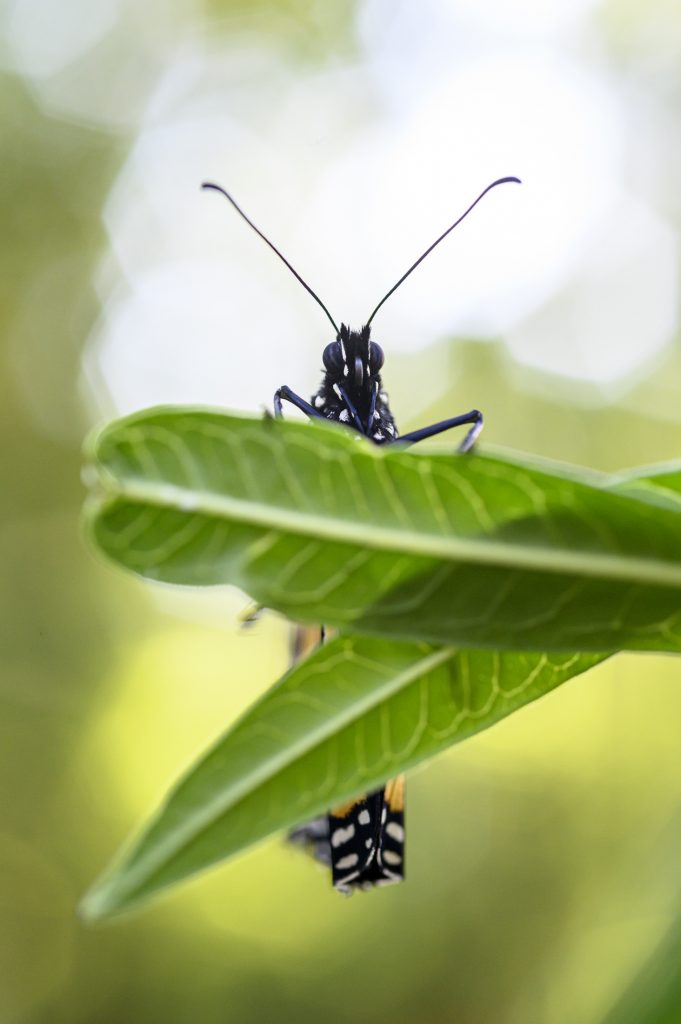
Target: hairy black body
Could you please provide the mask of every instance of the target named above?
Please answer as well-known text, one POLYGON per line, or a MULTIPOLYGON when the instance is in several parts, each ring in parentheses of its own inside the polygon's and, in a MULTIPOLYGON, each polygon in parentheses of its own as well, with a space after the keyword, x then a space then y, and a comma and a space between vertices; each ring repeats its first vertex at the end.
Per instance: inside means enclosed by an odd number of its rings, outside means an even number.
POLYGON ((380 372, 384 359, 382 348, 370 340, 370 326, 365 326, 359 331, 354 331, 342 324, 336 342, 330 344, 324 351, 325 372, 319 389, 312 400, 313 408, 325 418, 347 423, 377 443, 396 440, 397 430, 382 384, 380 372))
POLYGON ((469 451, 483 427, 483 415, 477 409, 425 427, 400 437, 382 383, 380 372, 384 359, 383 349, 371 340, 369 323, 356 332, 342 323, 335 341, 326 346, 323 353, 324 375, 320 387, 309 403, 297 394, 286 384, 275 391, 274 402, 275 416, 283 416, 282 402, 287 401, 312 418, 323 418, 345 423, 376 443, 390 443, 399 439, 401 443, 410 444, 433 436, 458 426, 470 424, 470 428, 459 448, 461 452, 469 451))

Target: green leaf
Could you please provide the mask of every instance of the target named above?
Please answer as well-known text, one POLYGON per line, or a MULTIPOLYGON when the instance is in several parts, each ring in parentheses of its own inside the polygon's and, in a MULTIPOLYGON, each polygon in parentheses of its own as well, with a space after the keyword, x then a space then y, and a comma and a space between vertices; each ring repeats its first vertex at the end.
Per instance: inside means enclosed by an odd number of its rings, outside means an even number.
POLYGON ((627 494, 635 498, 681 513, 681 463, 671 463, 663 465, 643 467, 637 470, 628 472, 614 479, 611 486, 620 493, 627 494))
POLYGON ((678 650, 681 646, 681 518, 670 500, 655 500, 643 485, 638 496, 617 492, 606 476, 524 461, 500 454, 460 456, 372 445, 352 432, 328 424, 259 420, 191 409, 151 410, 111 424, 99 437, 92 452, 99 472, 99 492, 88 513, 92 537, 107 556, 147 578, 182 584, 237 584, 257 601, 300 621, 325 622, 346 631, 477 647, 534 650, 678 650))
POLYGON ((238 851, 273 832, 302 821, 343 800, 376 787, 392 776, 488 726, 590 667, 604 657, 577 655, 500 654, 488 651, 466 651, 364 637, 338 637, 296 666, 217 743, 178 785, 146 831, 115 870, 98 883, 82 904, 85 917, 98 918, 120 911, 238 851))
POLYGON ((679 955, 681 944, 681 915, 678 911, 663 937, 612 1008, 600 1024, 678 1024, 681 1004, 681 961, 679 955))

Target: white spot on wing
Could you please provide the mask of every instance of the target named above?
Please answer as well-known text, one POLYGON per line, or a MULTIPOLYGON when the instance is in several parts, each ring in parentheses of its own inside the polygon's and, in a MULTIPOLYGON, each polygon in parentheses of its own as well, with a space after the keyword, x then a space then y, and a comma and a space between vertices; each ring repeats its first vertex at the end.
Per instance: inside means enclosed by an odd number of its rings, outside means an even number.
POLYGON ((402 861, 402 857, 394 851, 388 850, 384 850, 381 854, 381 860, 386 863, 395 866, 399 865, 402 861))
POLYGON ((404 842, 405 835, 404 828, 398 822, 389 822, 386 827, 386 833, 397 842, 404 842))
POLYGON ((359 859, 357 853, 350 853, 336 862, 335 866, 337 870, 343 870, 352 868, 356 866, 359 859))
POLYGON ((363 809, 358 816, 358 820, 359 824, 365 826, 370 824, 371 817, 369 812, 367 809, 363 809))
POLYGON ((331 836, 331 843, 332 847, 337 848, 341 845, 352 839, 355 834, 355 828, 352 823, 345 828, 339 828, 334 831, 331 836))
POLYGON ((325 400, 322 395, 317 395, 314 400, 314 404, 317 409, 323 407, 325 400))
POLYGON ((342 409, 339 415, 339 420, 342 422, 349 422, 349 413, 347 409, 342 409))
POLYGON ((343 878, 338 880, 334 884, 334 888, 341 893, 348 896, 352 894, 352 886, 349 884, 359 877, 360 871, 356 870, 343 878))

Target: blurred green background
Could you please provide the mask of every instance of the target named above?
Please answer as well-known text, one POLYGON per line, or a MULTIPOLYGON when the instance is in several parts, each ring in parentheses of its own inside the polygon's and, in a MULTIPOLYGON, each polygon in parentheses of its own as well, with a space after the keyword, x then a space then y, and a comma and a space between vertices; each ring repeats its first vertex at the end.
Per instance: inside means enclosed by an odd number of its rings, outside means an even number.
POLYGON ((384 377, 402 430, 475 406, 486 412, 485 441, 608 470, 679 457, 681 444, 681 352, 678 323, 681 13, 666 0, 410 2, 294 0, 186 0, 138 5, 129 0, 5 0, 0 6, 0 273, 2 472, 0 878, 0 1022, 353 1021, 569 1024, 681 1021, 681 692, 678 662, 664 657, 618 657, 429 765, 409 779, 409 880, 403 886, 343 900, 331 891, 326 874, 277 838, 136 915, 96 929, 83 927, 74 913, 79 896, 184 767, 286 668, 290 651, 286 624, 268 615, 247 631, 238 626, 247 598, 232 591, 196 593, 149 587, 98 562, 79 535, 81 440, 109 416, 165 400, 258 410, 281 382, 308 394, 316 384, 328 327, 312 302, 224 203, 197 190, 205 177, 227 185, 320 293, 337 317, 358 324, 382 293, 494 176, 517 173, 525 184, 498 190, 381 311, 374 333, 388 353, 384 377))

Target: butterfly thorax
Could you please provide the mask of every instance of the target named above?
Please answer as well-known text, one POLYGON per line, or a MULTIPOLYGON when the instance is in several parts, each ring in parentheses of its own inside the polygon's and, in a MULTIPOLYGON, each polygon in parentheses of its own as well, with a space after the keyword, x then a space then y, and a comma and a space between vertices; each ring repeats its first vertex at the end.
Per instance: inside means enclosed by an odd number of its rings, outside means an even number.
POLYGON ((384 359, 382 349, 370 339, 370 327, 366 325, 357 332, 342 324, 336 340, 326 347, 323 354, 324 374, 319 390, 312 398, 313 407, 324 417, 344 423, 378 443, 394 440, 397 436, 397 430, 388 403, 388 398, 382 387, 380 372, 384 359))

